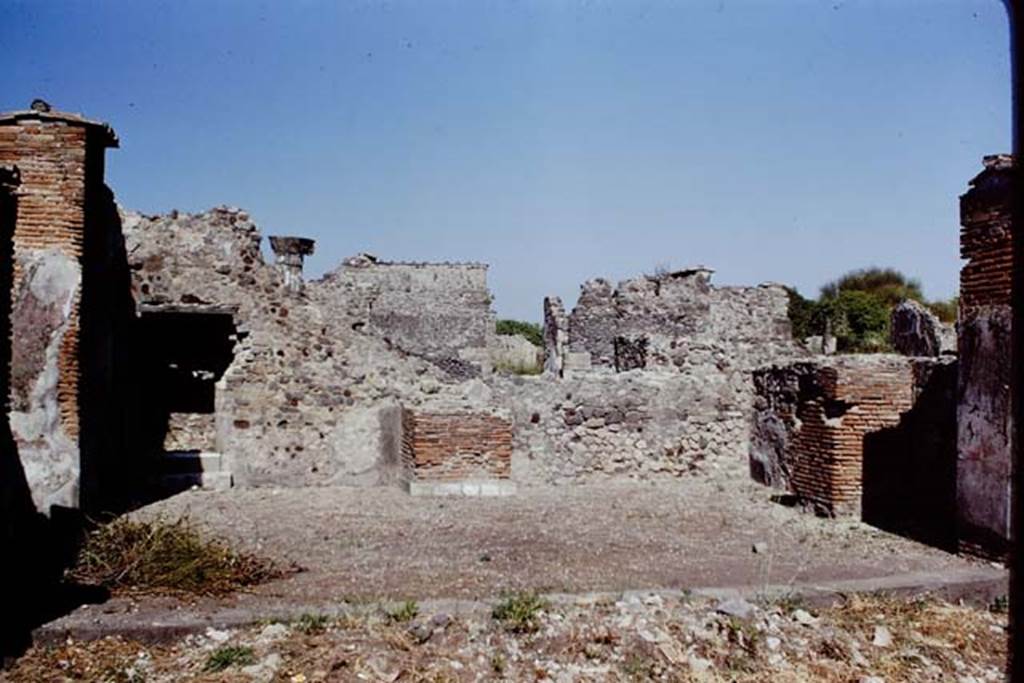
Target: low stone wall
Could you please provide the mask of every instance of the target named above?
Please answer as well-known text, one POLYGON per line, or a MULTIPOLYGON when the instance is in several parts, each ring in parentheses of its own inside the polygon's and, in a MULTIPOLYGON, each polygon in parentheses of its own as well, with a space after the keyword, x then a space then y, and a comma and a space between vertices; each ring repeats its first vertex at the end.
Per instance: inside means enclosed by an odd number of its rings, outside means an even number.
MULTIPOLYGON (((932 394, 941 393, 943 388, 927 381, 935 376, 928 368, 955 363, 953 359, 909 358, 891 355, 824 357, 766 367, 754 372, 755 409, 750 452, 751 475, 757 480, 787 492, 822 514, 860 514, 865 485, 864 468, 866 439, 873 434, 898 427, 904 415, 913 409, 926 386, 932 394)), ((949 412, 942 412, 941 406, 952 406, 950 396, 933 409, 934 421, 949 420, 949 412)), ((944 373, 945 385, 950 385, 954 374, 944 373)), ((877 477, 884 480, 884 472, 877 477)))
POLYGON ((562 380, 548 376, 504 378, 496 382, 496 396, 512 410, 514 426, 514 469, 516 481, 529 484, 574 483, 614 478, 642 479, 672 477, 715 470, 734 471, 738 477, 745 466, 749 428, 749 398, 743 375, 690 375, 636 371, 621 373, 593 370, 569 373, 562 380))

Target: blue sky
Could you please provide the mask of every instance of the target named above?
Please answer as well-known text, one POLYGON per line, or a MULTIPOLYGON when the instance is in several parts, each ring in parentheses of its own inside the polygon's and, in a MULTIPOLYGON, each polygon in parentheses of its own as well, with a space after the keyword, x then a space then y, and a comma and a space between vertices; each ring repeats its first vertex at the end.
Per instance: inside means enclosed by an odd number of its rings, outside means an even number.
POLYGON ((710 265, 719 284, 790 283, 808 295, 845 270, 872 265, 893 266, 921 279, 930 298, 954 295, 959 267, 957 198, 981 166, 981 155, 1011 150, 1011 98, 1008 28, 1003 7, 997 0, 778 1, 604 2, 287 2, 222 1, 49 3, 0 1, 0 49, 9 61, 0 71, 0 110, 22 109, 37 95, 62 108, 111 122, 123 146, 108 153, 107 179, 123 205, 149 213, 233 205, 248 209, 266 234, 300 234, 319 241, 307 269, 317 276, 347 255, 366 250, 388 259, 486 261, 499 316, 539 320, 542 297, 557 293, 571 305, 583 280, 598 276, 620 279, 665 266, 710 265))

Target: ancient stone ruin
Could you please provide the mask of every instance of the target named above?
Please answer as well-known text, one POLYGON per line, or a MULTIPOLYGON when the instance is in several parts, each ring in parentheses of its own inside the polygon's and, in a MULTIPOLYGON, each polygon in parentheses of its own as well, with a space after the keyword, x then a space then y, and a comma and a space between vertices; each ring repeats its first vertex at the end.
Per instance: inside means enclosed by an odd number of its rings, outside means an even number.
POLYGON ((881 526, 973 553, 1004 557, 1009 550, 1011 483, 1010 477, 1012 420, 1010 409, 1011 363, 1011 276, 1013 264, 1010 223, 1015 167, 1012 157, 999 155, 984 158, 985 169, 971 181, 969 191, 961 197, 961 256, 967 261, 961 272, 961 301, 956 336, 921 305, 908 301, 893 309, 892 346, 905 356, 822 357, 768 366, 755 371, 756 398, 750 468, 754 478, 825 514, 853 513, 881 526))
POLYGON ((575 484, 608 479, 667 479, 704 473, 757 479, 823 514, 858 513, 884 526, 915 523, 958 515, 963 540, 986 546, 1008 537, 1009 461, 1009 157, 992 157, 962 200, 964 258, 958 364, 946 330, 924 309, 908 303, 894 312, 894 346, 905 355, 826 357, 793 340, 783 286, 718 287, 705 266, 611 282, 588 280, 570 313, 556 297, 543 300, 543 353, 524 339, 497 335, 486 264, 395 262, 364 253, 345 259, 323 278, 310 280, 302 271, 314 241, 300 236, 270 236, 275 263, 264 262, 261 233, 246 211, 229 207, 153 216, 118 208, 103 180, 103 153, 118 142, 110 126, 72 114, 35 109, 0 115, 0 236, 11 265, 3 279, 9 316, 9 439, 36 509, 109 507, 192 487, 400 486, 417 495, 508 495, 526 486, 575 484))

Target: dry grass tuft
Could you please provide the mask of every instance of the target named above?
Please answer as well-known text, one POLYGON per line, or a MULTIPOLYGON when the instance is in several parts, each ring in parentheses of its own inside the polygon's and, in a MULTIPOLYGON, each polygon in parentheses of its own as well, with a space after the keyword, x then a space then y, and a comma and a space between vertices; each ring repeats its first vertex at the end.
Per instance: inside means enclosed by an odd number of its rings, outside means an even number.
POLYGON ((283 576, 284 572, 269 560, 234 551, 221 541, 204 539, 187 518, 169 522, 159 519, 152 521, 136 521, 122 517, 99 527, 89 534, 69 575, 73 580, 104 586, 115 592, 182 592, 203 595, 221 595, 283 576))

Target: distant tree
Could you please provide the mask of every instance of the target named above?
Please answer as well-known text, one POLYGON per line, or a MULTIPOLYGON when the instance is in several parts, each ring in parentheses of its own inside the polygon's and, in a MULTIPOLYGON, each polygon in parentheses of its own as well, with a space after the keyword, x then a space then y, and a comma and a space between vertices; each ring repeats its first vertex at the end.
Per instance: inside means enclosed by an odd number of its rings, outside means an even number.
POLYGON ((539 324, 522 321, 507 319, 497 320, 496 329, 498 335, 520 335, 524 337, 533 344, 539 347, 543 347, 543 338, 542 328, 539 324))
POLYGON ((817 319, 818 302, 803 297, 794 287, 785 287, 789 297, 788 310, 788 316, 791 323, 793 338, 801 340, 811 336, 822 334, 822 330, 816 325, 821 321, 817 319))
POLYGON ((924 302, 920 281, 908 277, 894 269, 871 267, 852 271, 825 285, 821 290, 821 299, 835 299, 841 292, 852 291, 864 292, 871 295, 890 307, 908 299, 924 302))
POLYGON ((925 304, 942 322, 949 323, 955 323, 958 317, 959 303, 959 296, 955 296, 950 299, 945 301, 935 301, 925 304))
POLYGON ((856 290, 841 291, 836 298, 828 301, 834 306, 833 331, 836 337, 838 350, 848 352, 881 352, 890 350, 889 333, 891 305, 884 302, 877 294, 856 290))
POLYGON ((956 321, 959 300, 957 296, 947 301, 926 302, 918 280, 910 278, 896 270, 872 267, 849 272, 823 286, 818 301, 806 299, 793 288, 787 288, 789 299, 788 312, 795 339, 803 339, 809 336, 823 335, 827 329, 835 336, 838 351, 849 353, 869 353, 890 351, 889 331, 891 310, 894 306, 909 299, 920 302, 930 309, 944 322, 956 321))

